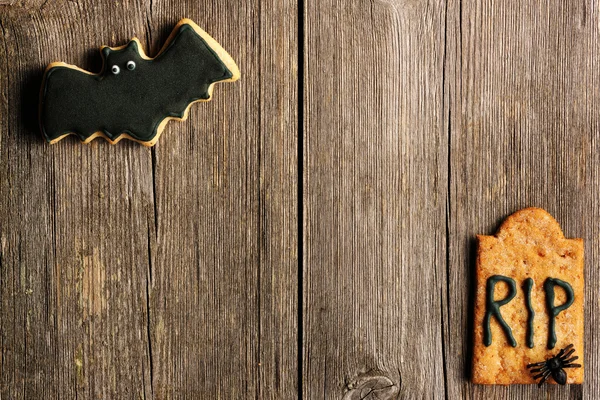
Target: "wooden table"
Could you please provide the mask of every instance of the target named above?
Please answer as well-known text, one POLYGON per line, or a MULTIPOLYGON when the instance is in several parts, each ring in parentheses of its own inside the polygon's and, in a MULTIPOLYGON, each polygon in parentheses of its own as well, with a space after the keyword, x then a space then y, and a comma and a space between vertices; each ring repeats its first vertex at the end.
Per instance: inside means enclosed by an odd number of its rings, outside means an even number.
POLYGON ((303 399, 596 399, 600 398, 598 267, 600 256, 600 5, 599 1, 351 0, 201 0, 0 0, 0 392, 3 399, 103 398, 303 399), (484 387, 468 383, 475 234, 492 234, 505 216, 525 206, 544 207, 559 220, 567 237, 584 237, 586 256, 586 384, 568 387, 544 386, 484 387), (177 21, 188 16, 216 38, 235 58, 243 75, 239 82, 217 86, 213 102, 194 105, 186 122, 170 122, 157 145, 151 149, 128 141, 112 146, 101 140, 82 146, 73 137, 51 146, 42 141, 37 125, 37 103, 43 68, 58 59, 97 72, 100 67, 99 45, 119 45, 136 35, 151 55, 155 55, 177 21))

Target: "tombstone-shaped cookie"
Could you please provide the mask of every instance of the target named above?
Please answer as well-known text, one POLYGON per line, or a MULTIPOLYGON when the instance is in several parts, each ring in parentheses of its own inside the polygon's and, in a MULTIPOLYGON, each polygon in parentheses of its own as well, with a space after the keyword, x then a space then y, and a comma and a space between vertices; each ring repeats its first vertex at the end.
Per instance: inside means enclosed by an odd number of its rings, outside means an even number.
POLYGON ((474 330, 474 345, 472 379, 474 383, 487 384, 582 383, 584 378, 583 358, 584 342, 584 280, 583 259, 584 247, 582 239, 565 239, 558 222, 544 210, 537 208, 527 208, 513 214, 504 221, 495 236, 478 236, 474 330))

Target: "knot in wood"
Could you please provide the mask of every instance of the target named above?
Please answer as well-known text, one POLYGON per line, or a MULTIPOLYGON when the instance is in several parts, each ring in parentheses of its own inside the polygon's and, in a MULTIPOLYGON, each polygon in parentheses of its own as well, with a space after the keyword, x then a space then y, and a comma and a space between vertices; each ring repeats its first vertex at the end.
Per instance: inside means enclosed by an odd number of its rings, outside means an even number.
POLYGON ((376 370, 372 370, 361 375, 360 375, 346 385, 347 391, 342 400, 390 400, 397 399, 399 393, 400 385, 395 383, 381 371, 376 370))

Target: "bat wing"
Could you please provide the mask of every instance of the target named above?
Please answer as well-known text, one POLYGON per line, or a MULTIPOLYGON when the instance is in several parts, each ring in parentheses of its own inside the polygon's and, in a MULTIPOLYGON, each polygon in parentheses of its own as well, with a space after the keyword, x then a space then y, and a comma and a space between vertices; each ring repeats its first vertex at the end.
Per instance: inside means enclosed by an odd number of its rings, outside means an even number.
POLYGON ((153 59, 146 57, 137 39, 133 39, 128 45, 120 48, 103 48, 104 66, 100 74, 93 74, 70 65, 62 63, 51 64, 46 72, 42 89, 40 105, 40 118, 42 133, 51 144, 72 133, 76 134, 85 143, 100 134, 113 143, 118 142, 123 135, 146 145, 154 145, 168 119, 185 119, 188 108, 192 102, 210 100, 214 82, 233 81, 239 78, 239 71, 231 58, 219 44, 190 20, 184 19, 178 23, 159 55, 153 59), (134 67, 128 68, 132 62, 134 67))
POLYGON ((96 100, 93 95, 98 85, 98 81, 94 75, 64 63, 55 63, 50 65, 46 71, 42 88, 40 107, 40 121, 42 133, 49 142, 56 141, 70 133, 75 133, 80 139, 84 140, 98 130, 101 123, 98 119, 102 111, 95 107, 96 100))
MULTIPOLYGON (((99 134, 115 144, 123 134, 141 142, 150 141, 154 136, 157 118, 153 119, 151 115, 158 115, 157 110, 151 108, 151 100, 157 98, 157 92, 150 93, 148 77, 143 73, 128 77, 105 76, 105 74, 93 74, 68 64, 56 63, 47 69, 43 83, 40 110, 41 129, 47 141, 53 143, 70 134, 74 134, 87 143, 99 134)), ((124 56, 131 59, 132 53, 124 56)), ((144 72, 146 65, 139 68, 144 72)))
POLYGON ((238 80, 239 76, 239 71, 231 58, 219 44, 190 20, 182 20, 178 25, 162 51, 154 60, 156 85, 161 88, 162 98, 166 107, 165 112, 166 117, 183 118, 188 105, 196 101, 207 100, 211 98, 213 85, 217 82, 238 80))

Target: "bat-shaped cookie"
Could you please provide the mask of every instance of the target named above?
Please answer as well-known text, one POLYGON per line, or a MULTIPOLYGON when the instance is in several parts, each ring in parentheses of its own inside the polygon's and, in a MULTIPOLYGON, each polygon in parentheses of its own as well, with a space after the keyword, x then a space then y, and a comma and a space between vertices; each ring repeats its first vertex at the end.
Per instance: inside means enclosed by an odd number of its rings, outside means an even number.
POLYGON ((214 83, 237 80, 241 74, 231 57, 216 41, 189 19, 182 19, 176 26, 156 58, 146 56, 137 37, 132 39, 127 45, 115 48, 105 46, 101 48, 103 66, 100 74, 94 74, 72 65, 60 62, 51 63, 46 69, 40 95, 40 124, 42 133, 48 142, 54 143, 71 134, 75 134, 86 144, 100 135, 113 144, 125 137, 148 146, 154 145, 169 119, 185 120, 191 103, 210 100, 214 83))

